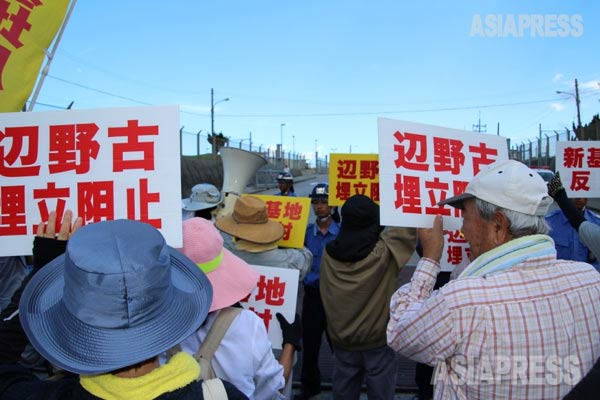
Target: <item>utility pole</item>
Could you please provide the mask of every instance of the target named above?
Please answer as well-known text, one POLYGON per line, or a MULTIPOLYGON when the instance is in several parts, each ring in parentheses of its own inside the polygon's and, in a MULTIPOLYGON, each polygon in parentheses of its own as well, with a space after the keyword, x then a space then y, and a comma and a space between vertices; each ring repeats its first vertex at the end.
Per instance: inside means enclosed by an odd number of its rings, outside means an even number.
POLYGON ((212 149, 212 153, 213 159, 216 159, 217 150, 216 145, 215 135, 214 128, 214 91, 212 87, 211 89, 211 129, 212 149))
POLYGON ((180 155, 184 154, 183 153, 182 144, 182 138, 184 126, 181 126, 180 131, 179 129, 180 139, 180 155))
POLYGON ((578 127, 578 134, 577 132, 578 139, 582 140, 582 129, 580 113, 580 101, 578 87, 578 82, 576 78, 575 80, 575 96, 577 113, 578 127))
POLYGON ((574 131, 576 138, 577 139, 581 139, 582 133, 581 131, 582 129, 580 113, 580 100, 579 96, 578 83, 577 79, 574 80, 575 86, 575 92, 574 94, 569 92, 560 91, 556 91, 557 94, 565 94, 571 96, 573 96, 576 102, 577 122, 578 122, 577 127, 573 126, 574 131))
POLYGON ((486 129, 487 125, 484 124, 483 126, 481 123, 481 113, 479 110, 479 114, 478 123, 475 125, 473 125, 473 130, 474 132, 483 133, 481 132, 485 133, 487 131, 486 129))
POLYGON ((220 100, 216 102, 214 100, 214 90, 215 89, 211 88, 211 131, 212 147, 212 151, 213 159, 216 159, 217 153, 217 147, 215 138, 214 125, 214 106, 219 103, 227 101, 229 101, 229 98, 227 98, 220 100))
POLYGON ((543 124, 539 123, 539 130, 538 149, 538 155, 537 164, 538 168, 540 166, 542 151, 541 147, 542 145, 542 125, 543 124))

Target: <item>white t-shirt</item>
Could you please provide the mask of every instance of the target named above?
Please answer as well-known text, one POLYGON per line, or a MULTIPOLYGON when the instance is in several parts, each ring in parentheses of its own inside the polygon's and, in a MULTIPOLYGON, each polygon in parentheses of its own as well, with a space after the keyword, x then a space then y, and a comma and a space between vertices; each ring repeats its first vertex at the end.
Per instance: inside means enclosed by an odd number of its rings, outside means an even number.
MULTIPOLYGON (((275 399, 283 399, 284 397, 280 392, 285 386, 283 368, 275 358, 267 334, 263 321, 252 311, 242 310, 232 323, 222 340, 212 359, 212 365, 216 376, 231 383, 252 400, 275 399)), ((199 349, 216 317, 216 312, 209 314, 206 321, 197 332, 181 343, 182 350, 194 355, 199 349)))

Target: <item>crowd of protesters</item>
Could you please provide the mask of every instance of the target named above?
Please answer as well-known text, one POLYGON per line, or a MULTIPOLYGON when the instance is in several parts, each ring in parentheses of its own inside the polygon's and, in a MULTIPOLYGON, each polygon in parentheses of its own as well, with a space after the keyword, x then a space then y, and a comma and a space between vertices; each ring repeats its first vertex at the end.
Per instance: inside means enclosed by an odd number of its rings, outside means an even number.
MULTIPOLYGON (((1 261, 9 279, 4 280, 0 329, 0 399, 221 399, 258 399, 289 398, 296 352, 303 350, 300 399, 317 398, 322 388, 318 362, 323 333, 334 353, 332 392, 335 399, 358 399, 365 383, 368 399, 393 399, 396 385, 396 355, 400 354, 430 368, 423 375, 431 378, 432 393, 427 382, 420 382, 419 398, 454 399, 530 399, 595 398, 600 388, 600 275, 595 268, 600 252, 600 220, 580 202, 568 200, 558 174, 548 183, 521 162, 499 160, 473 177, 463 194, 445 200, 438 205, 462 210, 463 221, 461 231, 470 247, 470 263, 453 279, 439 278, 444 238, 443 217, 437 215, 431 228, 381 227, 378 205, 365 195, 350 196, 339 212, 328 204, 329 185, 319 182, 309 194, 316 219, 306 227, 304 249, 281 249, 276 244, 283 235, 283 225, 268 219, 265 201, 249 195, 237 198, 232 214, 215 220, 214 213, 225 197, 214 185, 196 184, 189 199, 183 199, 183 248, 169 248, 160 232, 147 224, 126 220, 106 221, 85 225, 68 210, 55 233, 56 213, 39 225, 33 244, 33 260, 9 256, 1 261), (282 352, 274 354, 262 319, 239 305, 255 288, 259 275, 250 265, 296 269, 303 289, 302 315, 289 322, 280 314, 276 315, 283 334, 282 352), (421 256, 410 282, 397 288, 397 276, 417 247, 421 256), (29 348, 42 361, 34 366, 26 361, 29 348), (560 209, 547 213, 554 199, 560 209), (577 246, 566 253, 565 244, 577 246)), ((279 175, 280 196, 296 196, 290 171, 279 175)))

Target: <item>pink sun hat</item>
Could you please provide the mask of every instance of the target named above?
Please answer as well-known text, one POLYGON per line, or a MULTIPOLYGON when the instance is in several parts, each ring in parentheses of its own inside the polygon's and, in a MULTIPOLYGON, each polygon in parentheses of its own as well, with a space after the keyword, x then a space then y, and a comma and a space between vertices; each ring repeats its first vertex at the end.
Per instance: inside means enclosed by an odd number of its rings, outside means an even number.
POLYGON ((256 286, 259 274, 244 261, 223 247, 223 239, 211 221, 197 217, 183 221, 183 248, 178 249, 196 264, 205 273, 213 287, 213 295, 212 302, 209 312, 221 309, 232 305, 248 296, 256 286))

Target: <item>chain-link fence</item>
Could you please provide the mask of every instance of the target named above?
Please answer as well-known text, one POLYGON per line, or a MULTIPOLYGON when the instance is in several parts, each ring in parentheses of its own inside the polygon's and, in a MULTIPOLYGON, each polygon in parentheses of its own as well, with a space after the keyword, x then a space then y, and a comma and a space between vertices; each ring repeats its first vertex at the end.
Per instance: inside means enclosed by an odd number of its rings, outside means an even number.
MULTIPOLYGON (((538 137, 532 140, 521 141, 520 143, 510 142, 509 146, 510 152, 509 157, 520 161, 531 167, 537 167, 548 168, 555 170, 556 143, 559 141, 572 141, 576 140, 576 136, 572 132, 567 129, 563 131, 547 130, 540 129, 538 137)), ((591 137, 590 140, 600 140, 600 136, 598 139, 591 137)))
MULTIPOLYGON (((315 162, 307 159, 305 154, 298 153, 293 151, 282 150, 280 145, 274 147, 253 143, 251 136, 249 138, 235 139, 227 138, 222 146, 238 148, 259 154, 267 160, 268 165, 260 170, 281 172, 286 166, 292 171, 302 171, 314 167, 317 173, 327 173, 329 166, 328 157, 319 157, 318 153, 313 154, 315 162)), ((212 153, 212 145, 208 141, 208 135, 201 132, 195 133, 182 130, 180 132, 180 147, 183 155, 194 156, 212 153), (192 153, 183 154, 183 148, 192 149, 192 153)), ((272 172, 266 172, 262 175, 267 176, 272 172)), ((258 179, 266 181, 259 176, 258 179)))
MULTIPOLYGON (((574 133, 566 128, 564 131, 548 130, 539 129, 539 137, 518 142, 509 140, 509 157, 520 161, 531 167, 547 167, 555 171, 556 142, 577 140, 574 133)), ((303 171, 312 166, 303 154, 285 151, 281 151, 280 146, 274 148, 262 145, 256 145, 249 139, 229 139, 224 145, 228 147, 233 147, 257 153, 266 159, 268 163, 265 167, 261 168, 257 174, 256 179, 258 185, 271 185, 276 179, 276 175, 287 166, 292 171, 303 171)), ((191 155, 209 154, 213 150, 207 140, 207 135, 197 134, 190 132, 180 131, 181 149, 185 143, 187 148, 191 147, 191 141, 195 141, 196 154, 191 155)), ((328 156, 320 157, 319 153, 315 153, 315 174, 328 174, 329 164, 328 156)), ((600 140, 600 131, 595 137, 591 136, 589 140, 600 140)))

